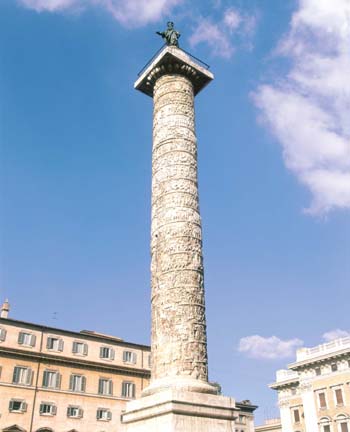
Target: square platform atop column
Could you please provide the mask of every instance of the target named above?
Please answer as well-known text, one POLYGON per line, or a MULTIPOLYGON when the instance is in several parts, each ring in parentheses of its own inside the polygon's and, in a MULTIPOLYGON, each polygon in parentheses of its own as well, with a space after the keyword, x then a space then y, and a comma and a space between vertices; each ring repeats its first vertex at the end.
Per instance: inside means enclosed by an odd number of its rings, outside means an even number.
POLYGON ((172 46, 165 46, 145 67, 140 73, 138 78, 134 85, 135 89, 139 90, 149 96, 153 97, 153 87, 157 78, 168 73, 180 74, 188 77, 193 85, 195 95, 199 93, 210 81, 214 79, 214 75, 208 70, 208 65, 200 64, 200 60, 196 59, 179 48, 172 46))

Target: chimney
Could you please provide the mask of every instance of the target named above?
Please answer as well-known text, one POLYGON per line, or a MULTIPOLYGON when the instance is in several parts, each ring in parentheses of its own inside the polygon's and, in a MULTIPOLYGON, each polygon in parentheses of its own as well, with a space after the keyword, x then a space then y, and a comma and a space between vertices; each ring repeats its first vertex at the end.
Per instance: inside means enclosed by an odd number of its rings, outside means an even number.
POLYGON ((1 307, 0 314, 0 318, 8 318, 8 315, 10 310, 10 306, 8 300, 7 298, 1 307))

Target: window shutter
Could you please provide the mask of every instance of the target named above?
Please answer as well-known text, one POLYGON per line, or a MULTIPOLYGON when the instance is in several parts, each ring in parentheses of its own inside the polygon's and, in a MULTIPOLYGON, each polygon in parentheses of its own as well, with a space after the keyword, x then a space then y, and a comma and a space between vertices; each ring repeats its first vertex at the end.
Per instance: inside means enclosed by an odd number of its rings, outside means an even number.
POLYGON ((10 400, 9 407, 9 411, 12 411, 14 408, 14 401, 12 400, 10 400))
POLYGON ((84 375, 82 378, 82 389, 81 389, 84 393, 86 389, 86 378, 84 375))
POLYGON ((27 369, 26 380, 26 384, 30 386, 31 384, 32 386, 33 372, 31 368, 30 368, 27 369))
POLYGON ((103 358, 103 347, 100 347, 100 358, 103 358))
POLYGON ((69 385, 69 390, 73 391, 74 389, 74 375, 72 375, 70 376, 69 385))
POLYGON ((136 388, 135 384, 132 384, 131 387, 132 387, 131 392, 131 397, 134 398, 135 398, 135 392, 136 388))
POLYGON ((100 419, 100 410, 97 410, 96 415, 96 419, 100 419))
POLYGON ((59 339, 58 350, 62 352, 63 351, 64 343, 62 339, 59 339))
POLYGON ((103 394, 103 380, 101 379, 99 379, 98 392, 99 394, 103 394))
POLYGON ((113 360, 115 359, 115 350, 112 348, 110 348, 110 359, 113 360))
POLYGON ((78 417, 81 418, 83 417, 83 409, 79 408, 78 411, 78 417))
POLYGON ((21 408, 22 412, 26 412, 27 410, 27 403, 26 402, 22 402, 22 404, 21 408))
POLYGON ((112 412, 111 411, 107 411, 107 419, 110 420, 112 419, 112 412))
POLYGON ((61 374, 57 372, 56 375, 56 389, 60 389, 61 385, 61 374))
POLYGON ((36 337, 33 333, 33 335, 31 335, 31 341, 30 345, 33 347, 35 346, 36 342, 36 337))
POLYGON ((7 333, 5 329, 1 328, 3 329, 0 329, 0 341, 5 341, 6 337, 6 333, 7 333))
POLYGON ((77 342, 73 342, 72 352, 75 353, 77 353, 77 342))
POLYGON ((123 361, 126 362, 127 360, 127 353, 125 350, 123 353, 123 361))
POLYGON ((44 411, 44 404, 40 404, 40 411, 39 409, 40 413, 41 415, 44 411))
POLYGON ((44 371, 43 374, 43 381, 42 386, 44 387, 48 387, 48 371, 44 371))
POLYGON ((83 351, 84 355, 88 355, 88 346, 85 342, 84 344, 84 348, 83 351))
POLYGON ((109 395, 111 395, 112 397, 113 393, 113 381, 111 380, 109 380, 109 395))
POLYGON ((51 339, 49 336, 47 339, 46 348, 49 349, 50 349, 51 343, 51 339))
POLYGON ((19 381, 19 368, 17 367, 14 368, 13 379, 13 383, 18 383, 19 381))
POLYGON ((132 353, 132 361, 135 365, 137 361, 137 357, 136 353, 132 353))
POLYGON ((67 409, 67 417, 70 417, 71 415, 71 407, 68 406, 67 409))
POLYGON ((21 344, 19 345, 23 344, 24 338, 24 334, 23 332, 19 332, 18 339, 18 344, 21 344))
POLYGON ((52 405, 52 410, 51 411, 52 415, 56 415, 57 413, 57 406, 56 405, 52 405))

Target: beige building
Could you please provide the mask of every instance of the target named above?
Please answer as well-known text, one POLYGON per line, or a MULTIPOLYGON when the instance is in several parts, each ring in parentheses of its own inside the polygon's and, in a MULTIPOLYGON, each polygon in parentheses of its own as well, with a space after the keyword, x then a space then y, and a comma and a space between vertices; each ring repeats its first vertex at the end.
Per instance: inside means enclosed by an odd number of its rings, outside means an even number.
POLYGON ((139 397, 144 387, 148 385, 150 374, 150 347, 126 342, 119 338, 88 331, 74 332, 15 320, 8 318, 8 305, 5 303, 1 310, 0 325, 0 432, 118 432, 120 428, 120 415, 128 400, 139 397))
POLYGON ((277 418, 275 419, 271 419, 265 420, 264 424, 259 426, 256 426, 255 428, 255 432, 282 432, 281 418, 277 418))
POLYGON ((303 348, 298 350, 296 361, 288 366, 288 370, 279 370, 276 374, 276 382, 269 386, 278 392, 278 396, 282 427, 282 432, 350 432, 350 336, 329 342, 312 348, 303 348))

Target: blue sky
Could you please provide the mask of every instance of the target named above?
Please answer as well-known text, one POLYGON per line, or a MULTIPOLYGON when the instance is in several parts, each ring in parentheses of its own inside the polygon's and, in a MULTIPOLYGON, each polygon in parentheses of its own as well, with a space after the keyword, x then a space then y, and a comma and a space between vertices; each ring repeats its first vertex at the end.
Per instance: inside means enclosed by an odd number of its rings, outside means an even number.
POLYGON ((9 297, 14 318, 75 330, 88 329, 113 334, 135 342, 148 343, 150 323, 149 251, 152 100, 132 88, 138 72, 163 42, 154 33, 162 29, 171 17, 182 34, 181 46, 211 65, 216 80, 196 98, 201 209, 203 222, 208 325, 210 379, 221 382, 225 394, 258 403, 257 423, 277 414, 275 393, 267 388, 276 370, 293 360, 294 350, 301 345, 311 346, 349 331, 348 310, 350 275, 350 129, 348 120, 350 113, 350 43, 349 0, 300 0, 238 1, 134 0, 124 2, 117 0, 2 0, 0 6, 0 177, 1 193, 0 298, 9 297))

